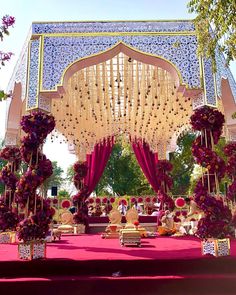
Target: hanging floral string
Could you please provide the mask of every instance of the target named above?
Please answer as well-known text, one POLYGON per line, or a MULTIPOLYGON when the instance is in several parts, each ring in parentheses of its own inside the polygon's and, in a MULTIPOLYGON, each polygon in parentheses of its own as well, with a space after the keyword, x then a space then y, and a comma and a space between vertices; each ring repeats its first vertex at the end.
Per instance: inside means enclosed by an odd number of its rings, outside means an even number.
POLYGON ((88 170, 87 162, 81 162, 79 161, 74 164, 74 168, 73 166, 75 172, 74 177, 74 184, 77 189, 78 189, 78 193, 77 194, 73 196, 73 204, 77 206, 77 211, 74 215, 74 219, 75 223, 82 223, 86 224, 87 220, 87 215, 88 211, 87 206, 85 203, 85 201, 88 196, 88 187, 84 184, 84 180, 87 174, 88 170))
POLYGON ((40 112, 36 112, 22 117, 21 124, 23 131, 28 134, 22 138, 20 150, 23 160, 28 164, 28 168, 25 174, 18 180, 15 196, 20 208, 24 210, 24 216, 27 218, 20 223, 18 235, 19 239, 28 240, 42 238, 48 230, 49 224, 51 220, 53 211, 50 207, 50 202, 44 199, 40 196, 36 194, 36 190, 43 183, 45 179, 52 175, 53 171, 51 162, 42 152, 42 146, 47 136, 55 127, 55 121, 53 116, 40 112))
POLYGON ((164 208, 168 209, 172 211, 175 207, 173 199, 168 195, 168 192, 171 188, 173 184, 173 181, 170 175, 169 175, 171 171, 173 168, 172 164, 167 160, 159 160, 156 166, 156 170, 157 182, 159 188, 158 197, 158 201, 161 202, 161 208, 164 209, 164 208))
POLYGON ((201 135, 197 137, 193 144, 192 149, 193 154, 198 164, 201 164, 207 171, 198 182, 194 190, 195 200, 200 209, 204 212, 204 217, 199 221, 198 226, 197 234, 201 239, 214 238, 222 238, 231 235, 233 227, 232 224, 232 214, 228 207, 224 205, 223 200, 212 196, 211 193, 218 191, 218 183, 225 173, 225 162, 212 150, 219 139, 222 132, 224 121, 224 116, 217 109, 213 109, 205 105, 204 107, 197 109, 190 119, 193 130, 200 131, 201 135))
POLYGON ((227 198, 231 200, 232 201, 236 201, 236 143, 234 142, 235 143, 230 143, 225 146, 224 148, 224 152, 227 157, 228 155, 228 160, 226 168, 226 171, 229 177, 231 178, 232 182, 229 186, 227 192, 227 198))

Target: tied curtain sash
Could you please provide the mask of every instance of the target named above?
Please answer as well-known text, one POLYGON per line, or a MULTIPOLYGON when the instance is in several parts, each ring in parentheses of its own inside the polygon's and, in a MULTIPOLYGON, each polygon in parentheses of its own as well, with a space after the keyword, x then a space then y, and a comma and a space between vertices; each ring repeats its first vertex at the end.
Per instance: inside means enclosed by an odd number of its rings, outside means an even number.
POLYGON ((159 188, 159 186, 157 182, 156 169, 156 165, 158 161, 158 154, 151 151, 149 145, 146 143, 136 139, 132 143, 132 147, 135 154, 137 160, 145 176, 156 193, 158 192, 159 188))
POLYGON ((87 154, 86 159, 88 167, 88 171, 84 181, 84 183, 87 187, 86 197, 90 197, 88 196, 93 192, 101 177, 103 173, 111 153, 113 147, 114 141, 113 143, 113 138, 110 139, 104 140, 100 143, 95 145, 93 152, 91 154, 87 154))

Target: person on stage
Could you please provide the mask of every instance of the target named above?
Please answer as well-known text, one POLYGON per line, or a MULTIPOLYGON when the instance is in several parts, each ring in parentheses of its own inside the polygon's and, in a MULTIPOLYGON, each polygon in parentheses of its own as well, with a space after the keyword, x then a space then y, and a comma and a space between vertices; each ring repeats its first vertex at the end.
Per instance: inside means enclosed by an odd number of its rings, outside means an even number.
POLYGON ((198 221, 203 217, 203 213, 198 206, 194 200, 187 197, 185 200, 186 203, 189 207, 189 211, 185 220, 190 222, 190 225, 189 234, 195 234, 197 230, 198 221))
POLYGON ((138 215, 141 215, 143 210, 142 209, 142 208, 138 203, 136 199, 132 208, 136 210, 138 213, 138 215))
POLYGON ((167 209, 161 219, 161 223, 162 225, 158 227, 158 231, 159 235, 168 235, 166 236, 172 235, 176 233, 176 230, 174 224, 174 219, 172 213, 168 210, 167 209))
POLYGON ((119 212, 123 215, 126 215, 127 210, 127 206, 124 204, 126 203, 125 200, 122 200, 120 205, 118 207, 119 212))
POLYGON ((104 208, 104 212, 106 216, 109 215, 110 212, 113 208, 109 200, 108 200, 104 208))

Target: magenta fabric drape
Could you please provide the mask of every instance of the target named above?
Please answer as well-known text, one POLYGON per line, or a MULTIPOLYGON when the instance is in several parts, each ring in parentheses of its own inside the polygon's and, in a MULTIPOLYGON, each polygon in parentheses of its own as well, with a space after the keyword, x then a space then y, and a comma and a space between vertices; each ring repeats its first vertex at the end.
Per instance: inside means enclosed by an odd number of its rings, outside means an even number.
POLYGON ((156 165, 158 161, 158 154, 151 151, 149 146, 147 143, 143 142, 140 140, 133 140, 132 143, 132 147, 138 162, 144 174, 155 192, 158 192, 159 188, 159 186, 157 182, 156 171, 156 165))
POLYGON ((113 138, 109 139, 104 139, 103 142, 99 143, 100 144, 95 145, 94 149, 92 153, 87 155, 86 158, 87 163, 88 167, 88 171, 84 181, 84 183, 87 187, 86 197, 87 195, 87 197, 92 193, 99 181, 103 173, 111 153, 113 147, 114 141, 113 143, 113 138))

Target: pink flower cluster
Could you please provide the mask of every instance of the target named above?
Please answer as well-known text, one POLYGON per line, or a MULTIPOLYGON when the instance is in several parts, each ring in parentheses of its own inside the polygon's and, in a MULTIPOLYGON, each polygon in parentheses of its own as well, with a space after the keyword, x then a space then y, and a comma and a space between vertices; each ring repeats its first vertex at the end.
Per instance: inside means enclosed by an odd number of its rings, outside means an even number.
POLYGON ((6 15, 2 17, 2 26, 6 29, 7 29, 11 26, 13 26, 15 22, 15 18, 12 16, 6 15))
POLYGON ((10 209, 5 203, 3 199, 1 197, 0 202, 0 231, 13 230, 15 230, 18 222, 18 218, 17 214, 13 213, 10 209))

